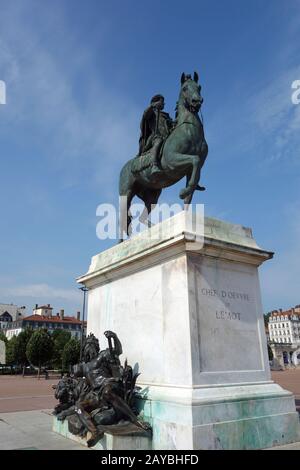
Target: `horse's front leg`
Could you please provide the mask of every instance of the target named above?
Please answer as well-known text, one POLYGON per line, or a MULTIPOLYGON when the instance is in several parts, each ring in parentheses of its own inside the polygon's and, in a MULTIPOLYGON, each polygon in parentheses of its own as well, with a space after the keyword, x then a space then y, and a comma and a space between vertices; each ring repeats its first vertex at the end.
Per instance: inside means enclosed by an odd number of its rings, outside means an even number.
MULTIPOLYGON (((187 175, 187 181, 186 185, 187 193, 188 194, 183 194, 184 202, 185 206, 190 204, 195 190, 204 191, 205 187, 199 185, 200 178, 201 174, 201 170, 203 166, 207 156, 208 152, 208 147, 205 138, 202 143, 200 157, 199 155, 198 160, 194 166, 193 164, 193 169, 189 175, 187 175)), ((184 193, 184 189, 183 192, 184 193)))
POLYGON ((181 190, 179 195, 181 199, 184 199, 185 204, 189 204, 191 202, 192 198, 194 192, 197 188, 198 183, 200 179, 201 167, 201 161, 198 155, 194 155, 178 154, 178 159, 183 166, 189 167, 189 171, 187 171, 187 180, 186 187, 181 190))

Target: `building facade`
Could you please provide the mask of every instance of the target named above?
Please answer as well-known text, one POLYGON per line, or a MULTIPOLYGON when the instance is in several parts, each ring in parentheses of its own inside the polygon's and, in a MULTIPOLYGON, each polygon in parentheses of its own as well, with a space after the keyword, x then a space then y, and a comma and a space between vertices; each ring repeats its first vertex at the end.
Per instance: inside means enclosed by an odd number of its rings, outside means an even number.
POLYGON ((274 369, 300 365, 300 305, 297 306, 288 310, 284 311, 282 309, 273 311, 269 314, 268 329, 269 336, 268 341, 273 354, 273 360, 271 366, 274 365, 274 369))
POLYGON ((271 312, 269 319, 268 327, 269 333, 270 343, 280 343, 289 344, 300 345, 300 307, 299 305, 289 310, 285 311, 280 310, 271 312))
POLYGON ((25 316, 26 314, 26 307, 24 306, 20 307, 16 305, 12 304, 0 304, 0 329, 4 329, 8 327, 11 323, 19 320, 25 316))
POLYGON ((60 312, 54 315, 52 314, 53 308, 49 305, 39 307, 36 305, 32 315, 28 316, 9 322, 3 330, 7 338, 10 339, 14 336, 17 336, 20 332, 29 327, 35 330, 43 328, 47 329, 49 333, 59 329, 69 331, 72 337, 80 339, 81 335, 82 327, 84 335, 86 331, 86 322, 82 326, 82 321, 80 319, 80 312, 77 312, 77 316, 65 316, 64 310, 60 310, 60 312))
POLYGON ((51 317, 52 315, 53 308, 50 305, 50 304, 39 306, 36 304, 34 309, 33 310, 33 315, 38 315, 42 316, 51 317))

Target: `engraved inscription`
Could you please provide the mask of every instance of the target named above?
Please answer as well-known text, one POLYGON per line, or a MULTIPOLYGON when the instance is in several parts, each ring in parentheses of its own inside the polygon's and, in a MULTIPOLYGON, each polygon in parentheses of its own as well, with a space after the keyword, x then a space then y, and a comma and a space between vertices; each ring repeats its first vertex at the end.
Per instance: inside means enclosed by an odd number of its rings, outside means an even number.
POLYGON ((241 313, 237 312, 233 312, 224 310, 219 310, 221 311, 216 311, 216 318, 219 320, 240 320, 241 318, 241 313))
POLYGON ((201 290, 201 294, 207 296, 212 297, 216 297, 216 296, 223 299, 240 300, 248 302, 250 302, 249 295, 245 293, 238 292, 232 291, 218 290, 214 289, 202 288, 201 290))
POLYGON ((199 356, 200 370, 204 373, 209 372, 217 373, 225 371, 229 375, 223 377, 225 381, 233 380, 234 373, 238 371, 243 373, 237 380, 242 380, 242 375, 247 371, 259 371, 263 369, 263 359, 261 349, 258 318, 260 314, 259 293, 259 288, 257 276, 257 267, 219 260, 215 261, 199 259, 195 261, 196 267, 195 287, 197 298, 197 307, 199 323, 199 346, 200 352, 199 356), (239 354, 239 350, 246 350, 250 353, 246 355, 239 354))

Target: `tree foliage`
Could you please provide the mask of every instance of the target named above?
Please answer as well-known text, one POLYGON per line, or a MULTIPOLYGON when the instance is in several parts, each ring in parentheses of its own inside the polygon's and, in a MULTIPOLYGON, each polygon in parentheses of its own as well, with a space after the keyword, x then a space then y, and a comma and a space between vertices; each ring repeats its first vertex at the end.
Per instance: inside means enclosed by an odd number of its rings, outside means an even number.
POLYGON ((52 336, 53 342, 54 344, 52 360, 52 366, 55 368, 62 368, 62 357, 64 348, 66 344, 70 341, 71 337, 71 333, 68 331, 58 329, 53 331, 52 336))
POLYGON ((272 350, 269 344, 268 345, 268 352, 269 360, 273 360, 273 356, 274 358, 272 350))
POLYGON ((24 366, 28 365, 28 361, 26 353, 27 346, 33 334, 33 329, 31 328, 25 328, 24 330, 20 332, 17 338, 15 346, 15 359, 16 363, 22 366, 24 366))
POLYGON ((270 313, 264 314, 264 322, 265 326, 268 326, 269 320, 270 315, 271 317, 271 311, 270 313))
POLYGON ((79 362, 80 354, 80 342, 79 340, 75 338, 71 338, 65 346, 63 351, 62 358, 63 368, 66 370, 71 366, 78 363, 79 362))
POLYGON ((27 345, 26 351, 26 355, 30 363, 41 368, 42 365, 46 365, 52 358, 53 350, 54 345, 51 336, 46 329, 39 329, 33 333, 27 345))
POLYGON ((1 331, 0 332, 0 340, 5 342, 6 345, 8 342, 8 340, 5 334, 1 331))
POLYGON ((15 364, 16 362, 16 353, 15 349, 17 340, 17 336, 14 336, 7 342, 6 347, 6 364, 11 365, 15 364))

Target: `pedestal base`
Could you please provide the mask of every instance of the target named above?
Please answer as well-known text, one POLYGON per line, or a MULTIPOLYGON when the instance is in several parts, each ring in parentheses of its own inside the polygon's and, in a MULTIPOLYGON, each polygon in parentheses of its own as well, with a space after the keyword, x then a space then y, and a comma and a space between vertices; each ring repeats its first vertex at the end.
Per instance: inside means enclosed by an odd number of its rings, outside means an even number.
POLYGON ((272 257, 272 253, 262 250, 256 243, 249 228, 205 217, 204 234, 200 233, 190 213, 184 211, 123 243, 93 257, 88 273, 77 280, 88 288, 88 333, 93 332, 99 339, 101 349, 105 348, 103 333, 108 329, 116 332, 123 346, 124 356, 140 375, 138 385, 143 389, 144 397, 139 404, 145 419, 153 425, 153 449, 258 449, 298 441, 300 437, 300 425, 292 394, 271 381, 257 266, 272 257))
MULTIPOLYGON (((105 433, 103 438, 91 449, 96 450, 147 450, 151 449, 151 438, 140 436, 115 436, 105 433)), ((53 419, 53 426, 52 430, 57 433, 82 445, 87 447, 87 441, 90 436, 89 432, 86 438, 82 438, 73 434, 69 432, 68 428, 68 424, 67 420, 60 421, 55 417, 53 419)))
POLYGON ((174 390, 160 390, 151 387, 147 392, 147 399, 140 398, 139 405, 142 415, 153 427, 153 436, 152 449, 163 450, 200 450, 261 449, 286 444, 300 440, 299 416, 295 409, 294 397, 291 393, 284 390, 278 385, 271 383, 264 384, 231 386, 225 387, 212 387, 194 390, 190 397, 187 390, 182 390, 180 395, 175 396, 174 390))

